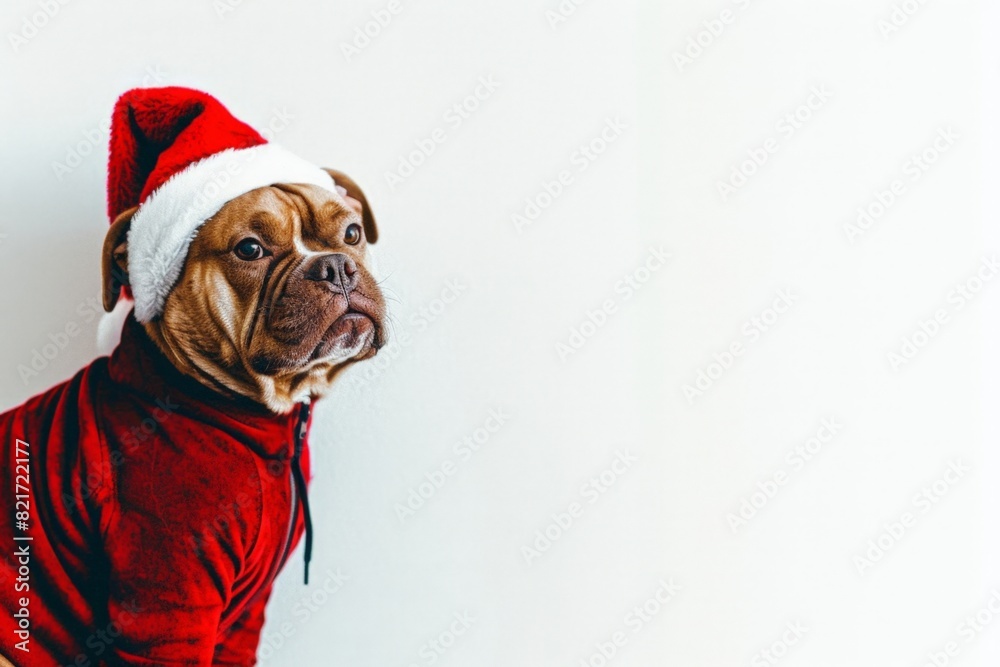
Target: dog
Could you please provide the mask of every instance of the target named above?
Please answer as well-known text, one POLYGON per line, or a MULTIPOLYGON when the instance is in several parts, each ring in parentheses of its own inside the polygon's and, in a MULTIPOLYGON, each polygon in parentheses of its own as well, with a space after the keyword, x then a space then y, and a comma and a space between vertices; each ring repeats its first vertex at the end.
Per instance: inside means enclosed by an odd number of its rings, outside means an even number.
MULTIPOLYGON (((151 292, 136 276, 149 268, 140 256, 149 227, 150 198, 115 215, 101 251, 104 309, 116 313, 131 295, 136 301, 114 353, 91 363, 72 378, 0 416, 0 432, 7 447, 0 489, 13 505, 0 521, 0 537, 11 549, 0 563, 0 653, 16 665, 253 665, 271 584, 304 533, 307 578, 311 545, 311 520, 306 492, 310 407, 348 366, 374 356, 386 343, 386 302, 372 271, 368 246, 378 239, 376 222, 365 194, 350 177, 332 169, 309 174, 309 182, 273 182, 230 197, 180 242, 182 251, 176 278, 154 266, 167 281, 151 292)), ((207 117, 212 103, 186 89, 153 89, 153 105, 162 117, 163 101, 197 99, 195 118, 207 117)), ((126 115, 133 127, 144 120, 133 97, 126 115)), ((196 124, 187 120, 172 127, 181 136, 196 124)), ((145 129, 139 142, 157 139, 156 131, 145 129)), ((168 183, 153 191, 181 192, 168 183)))
MULTIPOLYGON (((377 226, 365 196, 354 181, 341 172, 327 168, 332 180, 346 190, 341 199, 315 186, 283 184, 250 192, 226 204, 215 218, 206 224, 193 242, 184 275, 167 297, 162 318, 146 325, 146 331, 175 367, 222 392, 247 396, 278 412, 285 412, 304 396, 325 394, 338 373, 347 367, 345 360, 359 361, 374 355, 385 343, 384 299, 366 264, 366 247, 377 240, 377 226), (280 287, 280 294, 267 293, 280 287)), ((127 235, 134 208, 117 217, 106 237, 103 250, 104 308, 113 311, 127 272, 127 235)))

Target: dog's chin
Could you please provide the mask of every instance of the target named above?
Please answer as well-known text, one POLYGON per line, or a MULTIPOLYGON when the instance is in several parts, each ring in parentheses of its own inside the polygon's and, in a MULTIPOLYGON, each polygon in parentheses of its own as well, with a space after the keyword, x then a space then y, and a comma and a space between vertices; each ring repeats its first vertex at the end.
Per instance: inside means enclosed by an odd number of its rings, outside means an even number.
POLYGON ((314 351, 311 360, 329 363, 336 363, 350 359, 361 360, 374 356, 380 346, 379 337, 379 328, 371 317, 363 313, 350 311, 337 318, 326 331, 314 351))

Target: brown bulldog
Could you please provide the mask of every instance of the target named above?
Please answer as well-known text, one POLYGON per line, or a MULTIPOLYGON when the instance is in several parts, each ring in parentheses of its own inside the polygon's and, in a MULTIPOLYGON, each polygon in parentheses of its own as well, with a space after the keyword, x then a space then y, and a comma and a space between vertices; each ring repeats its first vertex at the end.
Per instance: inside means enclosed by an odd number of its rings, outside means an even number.
POLYGON ((103 302, 108 312, 129 313, 112 355, 96 359, 73 377, 0 416, 0 441, 8 444, 0 461, 0 493, 17 504, 0 514, 0 541, 18 546, 17 557, 0 559, 0 653, 16 665, 252 665, 273 583, 303 535, 304 579, 308 586, 313 524, 308 501, 310 408, 347 366, 375 355, 386 342, 385 300, 370 268, 368 246, 377 240, 376 222, 363 191, 343 173, 321 169, 265 139, 206 93, 183 88, 129 90, 113 110, 108 185, 109 230, 103 245, 103 302))
MULTIPOLYGON (((368 244, 377 241, 376 223, 365 196, 354 181, 339 171, 326 169, 344 195, 340 197, 314 185, 279 184, 254 190, 226 203, 218 213, 201 227, 191 244, 181 278, 169 294, 161 317, 144 325, 146 331, 175 367, 221 392, 246 396, 278 412, 287 412, 297 401, 324 395, 337 375, 351 363, 373 356, 385 343, 385 301, 368 266, 368 244)), ((104 308, 111 312, 123 286, 128 286, 127 234, 135 208, 120 214, 107 233, 103 249, 104 308)))

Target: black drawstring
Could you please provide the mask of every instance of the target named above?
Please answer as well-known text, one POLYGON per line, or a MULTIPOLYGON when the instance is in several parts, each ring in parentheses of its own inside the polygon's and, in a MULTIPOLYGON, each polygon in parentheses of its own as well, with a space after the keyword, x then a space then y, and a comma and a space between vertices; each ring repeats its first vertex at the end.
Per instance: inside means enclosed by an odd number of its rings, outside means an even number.
POLYGON ((312 551, 312 524, 307 492, 307 485, 300 464, 300 456, 306 435, 311 406, 307 401, 301 404, 298 421, 295 433, 294 452, 291 463, 292 475, 302 504, 305 530, 304 563, 304 583, 308 586, 309 568, 312 551))

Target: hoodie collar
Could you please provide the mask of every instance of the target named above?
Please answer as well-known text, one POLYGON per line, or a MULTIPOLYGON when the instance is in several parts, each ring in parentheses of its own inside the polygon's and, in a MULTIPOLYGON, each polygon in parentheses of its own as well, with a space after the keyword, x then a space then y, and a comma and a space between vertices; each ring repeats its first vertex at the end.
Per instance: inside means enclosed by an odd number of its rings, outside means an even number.
POLYGON ((245 397, 222 395, 176 369, 156 346, 139 323, 130 314, 124 326, 120 343, 109 359, 108 366, 111 379, 116 383, 128 388, 137 398, 152 404, 169 405, 172 411, 187 418, 215 428, 244 443, 263 457, 285 459, 292 456, 299 410, 294 409, 285 414, 276 414, 245 397))

